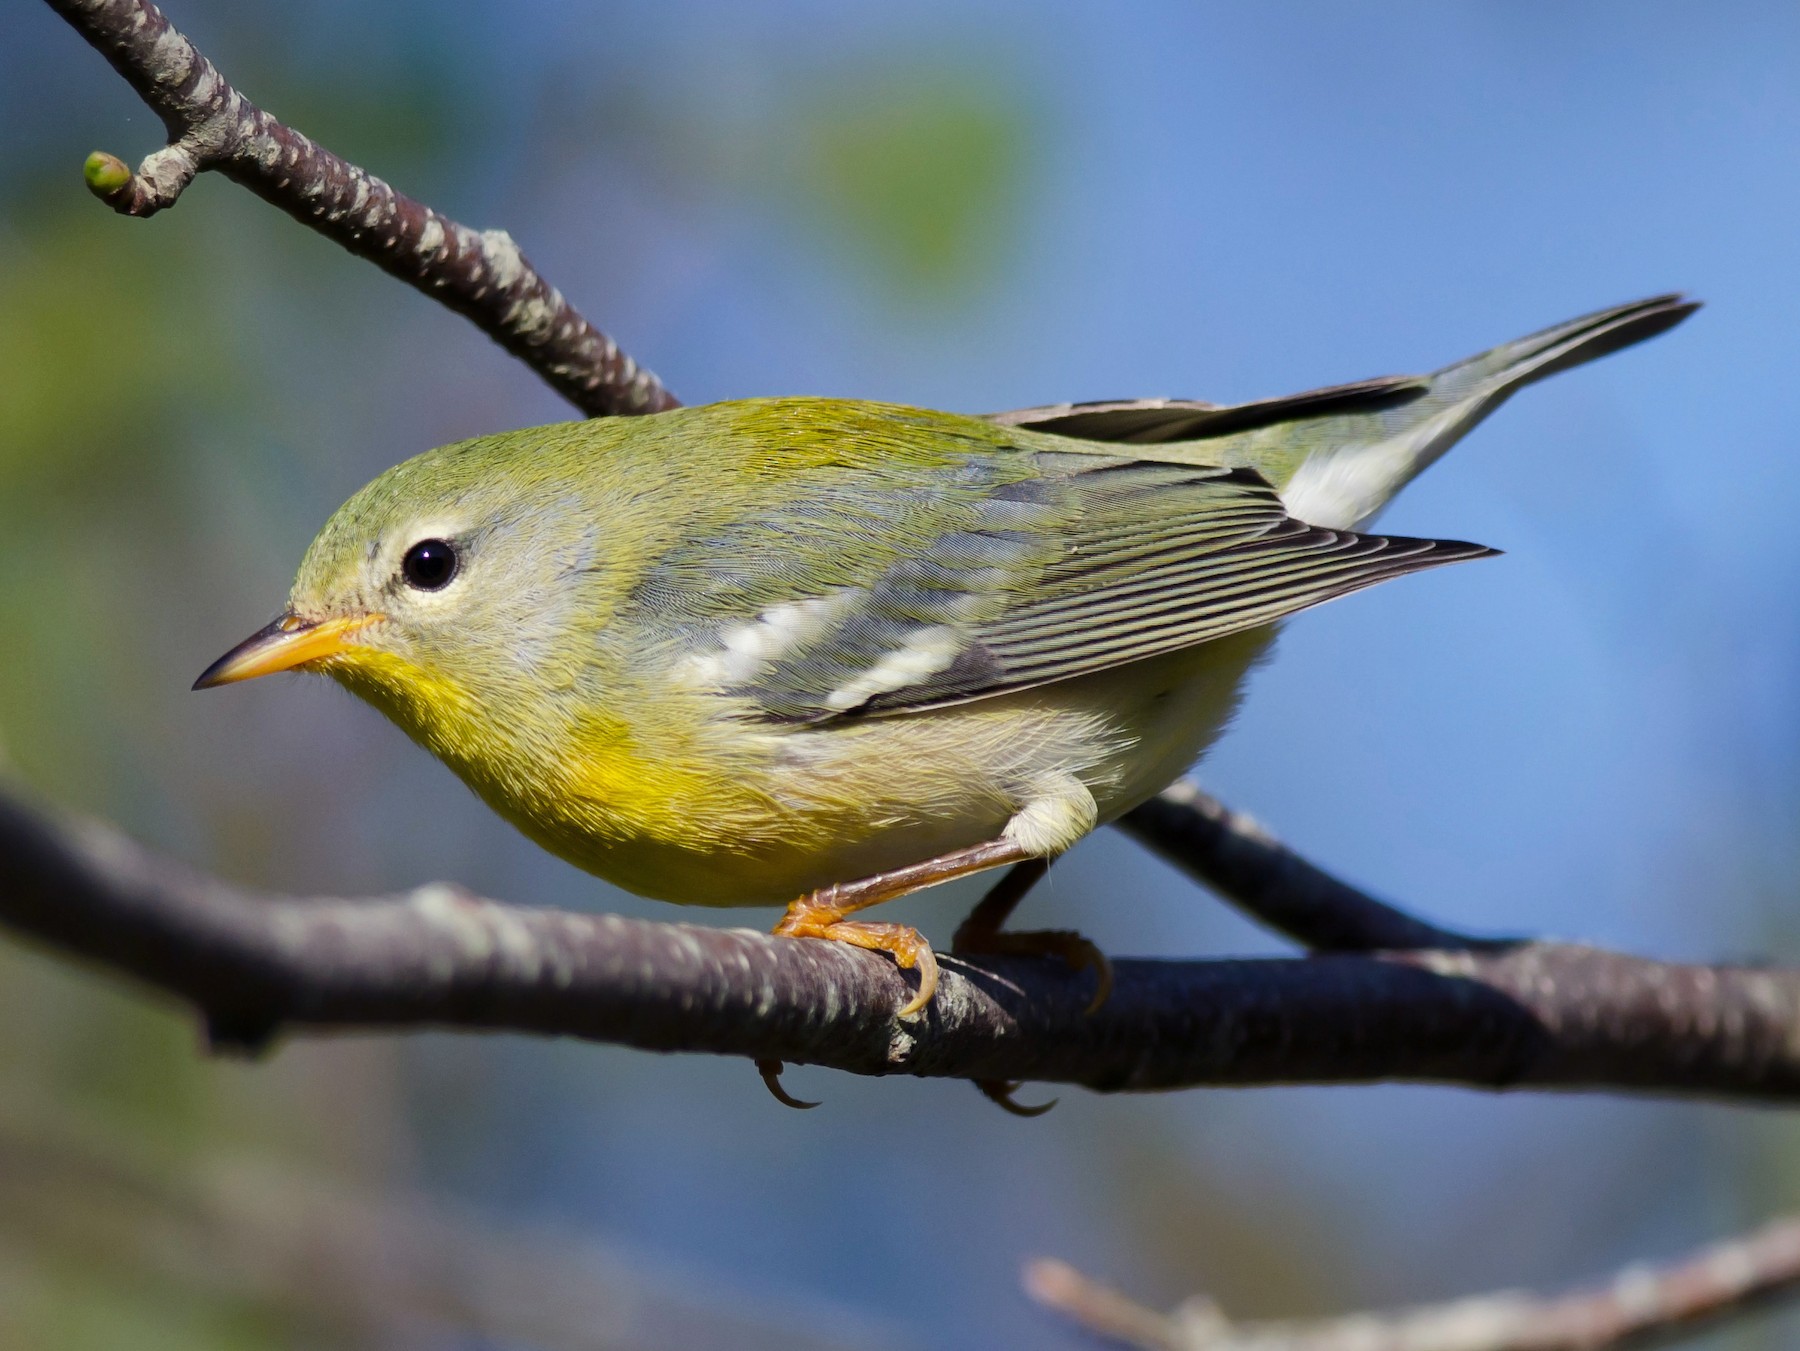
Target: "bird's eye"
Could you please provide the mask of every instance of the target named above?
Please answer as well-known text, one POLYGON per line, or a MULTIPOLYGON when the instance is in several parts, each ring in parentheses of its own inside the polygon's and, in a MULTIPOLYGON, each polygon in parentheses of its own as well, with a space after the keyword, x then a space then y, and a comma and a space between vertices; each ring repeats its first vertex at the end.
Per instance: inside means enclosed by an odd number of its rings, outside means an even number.
POLYGON ((414 544, 405 554, 401 564, 401 572, 407 583, 417 589, 432 591, 440 589, 449 583, 457 571, 458 558, 454 545, 442 539, 428 539, 414 544))

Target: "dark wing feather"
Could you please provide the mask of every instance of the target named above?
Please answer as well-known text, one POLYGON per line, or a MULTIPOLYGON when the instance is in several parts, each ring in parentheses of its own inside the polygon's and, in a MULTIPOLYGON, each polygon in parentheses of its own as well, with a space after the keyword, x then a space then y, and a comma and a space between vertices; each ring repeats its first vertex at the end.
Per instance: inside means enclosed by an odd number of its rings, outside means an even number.
POLYGON ((1373 412, 1410 402, 1429 392, 1430 376, 1388 376, 1229 406, 1194 400, 1154 399, 1059 404, 986 415, 989 422, 1090 441, 1120 444, 1160 444, 1221 435, 1301 417, 1373 412))
MULTIPOLYGON (((968 701, 1076 677, 1223 637, 1402 574, 1492 553, 1473 544, 1365 535, 1316 528, 1287 516, 1276 493, 1252 470, 1038 452, 1037 475, 991 488, 974 515, 918 553, 893 562, 863 585, 837 595, 837 613, 783 649, 737 689, 777 719, 815 722, 849 715, 894 714, 968 701)), ((823 614, 835 601, 817 598, 823 614)))

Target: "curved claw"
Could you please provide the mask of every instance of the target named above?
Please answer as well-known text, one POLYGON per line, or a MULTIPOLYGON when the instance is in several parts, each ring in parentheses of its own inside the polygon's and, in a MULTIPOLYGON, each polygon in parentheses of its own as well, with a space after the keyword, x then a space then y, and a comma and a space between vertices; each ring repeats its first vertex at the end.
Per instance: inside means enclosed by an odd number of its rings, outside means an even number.
POLYGON ((887 948, 893 955, 898 965, 904 968, 917 967, 919 974, 919 986, 913 997, 897 1011, 897 1016, 904 1019, 918 1013, 931 1004, 939 982, 939 966, 934 952, 926 941, 913 930, 905 930, 916 942, 900 947, 887 948))
POLYGON ((830 906, 809 902, 794 904, 773 931, 777 936, 825 939, 890 954, 901 969, 918 969, 919 987, 911 999, 897 1011, 902 1019, 920 1012, 931 1002, 939 983, 939 964, 929 943, 915 928, 895 923, 848 920, 830 906))
POLYGON ((920 1012, 931 1003, 939 983, 939 965, 930 944, 915 928, 894 923, 855 921, 829 923, 811 935, 876 951, 888 952, 901 969, 917 968, 919 976, 918 987, 912 998, 897 1011, 897 1017, 907 1018, 920 1012))
POLYGON ((1029 1106, 1018 1103, 1013 1096, 1022 1086, 1022 1081, 992 1080, 973 1080, 974 1084, 983 1095, 1009 1114, 1024 1118, 1033 1118, 1041 1116, 1057 1105, 1058 1099, 1053 1098, 1041 1104, 1029 1106))
POLYGON ((757 1059, 755 1065, 764 1085, 773 1097, 785 1106, 798 1110, 807 1110, 819 1106, 820 1102, 797 1099, 787 1092, 780 1081, 784 1066, 782 1061, 771 1059, 757 1059))
POLYGON ((1096 979, 1095 990, 1084 1011, 1085 1015, 1090 1016, 1097 1012, 1109 999, 1114 987, 1114 967, 1106 954, 1088 940, 1080 939, 1087 949, 1076 969, 1087 968, 1094 970, 1096 979))

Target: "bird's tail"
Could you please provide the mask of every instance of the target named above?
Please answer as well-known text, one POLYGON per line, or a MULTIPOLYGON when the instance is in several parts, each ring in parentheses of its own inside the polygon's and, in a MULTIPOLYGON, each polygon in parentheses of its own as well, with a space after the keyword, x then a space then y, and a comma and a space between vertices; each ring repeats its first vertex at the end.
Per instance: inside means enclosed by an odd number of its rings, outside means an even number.
POLYGON ((1653 337, 1686 319, 1700 305, 1675 293, 1622 305, 1571 320, 1446 367, 1425 380, 1417 397, 1397 399, 1358 427, 1374 434, 1353 437, 1302 462, 1281 491, 1292 514, 1317 525, 1348 529, 1369 520, 1394 495, 1518 389, 1530 383, 1653 337))
POLYGON ((1579 365, 1655 336, 1674 327, 1700 306, 1679 294, 1666 294, 1600 311, 1552 327, 1446 367, 1431 377, 1434 397, 1478 405, 1474 418, 1485 415, 1518 388, 1563 370, 1579 365))

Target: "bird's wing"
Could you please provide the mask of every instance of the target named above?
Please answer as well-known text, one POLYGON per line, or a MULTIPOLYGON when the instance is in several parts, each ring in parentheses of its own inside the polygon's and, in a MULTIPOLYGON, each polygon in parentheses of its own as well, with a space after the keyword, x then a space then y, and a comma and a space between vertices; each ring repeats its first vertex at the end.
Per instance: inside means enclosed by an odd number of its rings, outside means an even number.
POLYGON ((719 688, 749 699, 773 720, 818 722, 851 715, 894 714, 988 697, 1142 660, 1246 629, 1398 575, 1493 552, 1470 544, 1362 535, 1312 527, 1287 515, 1273 489, 1252 470, 1019 448, 1003 455, 973 455, 954 472, 941 465, 914 476, 892 467, 831 486, 815 471, 807 493, 758 518, 754 552, 726 539, 694 542, 692 560, 678 558, 687 605, 695 603, 694 569, 725 556, 736 560, 729 569, 712 568, 705 605, 716 618, 691 633, 719 688))

